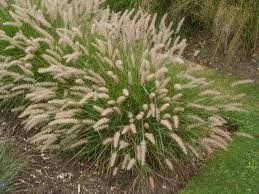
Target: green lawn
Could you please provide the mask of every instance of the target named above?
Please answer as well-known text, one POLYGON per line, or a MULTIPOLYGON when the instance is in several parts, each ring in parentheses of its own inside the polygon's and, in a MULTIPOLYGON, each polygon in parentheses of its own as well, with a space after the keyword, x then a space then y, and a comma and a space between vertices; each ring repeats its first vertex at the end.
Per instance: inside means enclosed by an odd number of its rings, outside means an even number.
MULTIPOLYGON (((259 138, 257 137, 253 140, 241 137, 235 137, 235 141, 229 145, 229 152, 220 151, 213 156, 201 169, 198 175, 193 178, 179 193, 182 194, 246 194, 259 194, 259 138)), ((241 121, 242 125, 240 131, 252 134, 259 134, 259 84, 239 87, 241 88, 236 89, 242 93, 247 93, 247 97, 242 100, 247 103, 251 112, 243 116, 239 115, 234 116, 237 120, 241 121)), ((234 77, 227 76, 209 69, 207 75, 210 77, 214 77, 220 82, 219 87, 224 88, 225 83, 235 79, 234 77)))

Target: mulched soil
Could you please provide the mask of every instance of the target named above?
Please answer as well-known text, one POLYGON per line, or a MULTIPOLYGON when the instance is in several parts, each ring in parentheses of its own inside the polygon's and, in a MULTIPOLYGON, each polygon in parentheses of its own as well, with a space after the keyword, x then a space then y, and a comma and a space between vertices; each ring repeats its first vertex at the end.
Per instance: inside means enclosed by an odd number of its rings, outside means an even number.
MULTIPOLYGON (((21 171, 16 184, 18 189, 14 193, 23 194, 33 193, 38 194, 117 194, 144 193, 138 186, 139 181, 132 178, 130 174, 119 172, 116 178, 109 175, 104 175, 95 167, 90 166, 87 162, 79 162, 71 161, 71 155, 60 154, 48 152, 41 153, 34 145, 30 144, 26 141, 26 134, 24 134, 18 119, 14 117, 11 113, 5 110, 0 111, 6 115, 0 114, 0 130, 9 135, 15 141, 14 148, 18 147, 21 152, 24 152, 20 155, 28 159, 28 164, 21 171)), ((174 165, 175 169, 175 173, 167 172, 167 178, 170 174, 170 179, 156 179, 154 190, 147 190, 145 193, 154 194, 168 194, 174 193, 187 182, 190 178, 196 174, 201 163, 196 161, 189 161, 187 162, 182 161, 174 165), (176 165, 178 164, 182 164, 184 162, 184 165, 176 165)), ((146 184, 149 184, 148 179, 146 184)))
POLYGON ((36 149, 35 145, 29 144, 26 140, 26 135, 23 131, 18 119, 15 117, 8 110, 2 110, 0 114, 0 132, 3 131, 6 137, 12 139, 11 145, 13 145, 14 149, 18 149, 21 153, 21 160, 25 158, 28 162, 24 168, 19 173, 17 183, 15 183, 17 189, 14 193, 25 194, 31 193, 40 194, 71 194, 76 193, 80 194, 87 193, 101 193, 123 193, 123 191, 117 187, 115 183, 110 184, 102 177, 98 171, 90 169, 88 164, 83 163, 78 163, 74 165, 69 161, 69 157, 58 155, 50 152, 42 153, 36 149))
POLYGON ((114 185, 108 185, 101 177, 98 171, 90 170, 89 171, 88 166, 83 163, 74 166, 68 164, 66 159, 57 156, 50 153, 46 153, 42 154, 34 150, 34 153, 27 169, 24 169, 25 173, 22 174, 19 180, 22 186, 23 190, 17 193, 35 193, 44 194, 83 193, 100 193, 119 192, 124 193, 114 185))
MULTIPOLYGON (((24 169, 18 181, 21 189, 15 193, 24 194, 30 193, 45 194, 89 194, 87 193, 96 194, 132 194, 134 189, 134 193, 144 193, 137 188, 131 188, 132 179, 126 175, 121 174, 116 178, 109 176, 106 177, 97 170, 93 170, 89 165, 84 163, 74 164, 68 163, 69 160, 65 157, 59 156, 49 153, 40 154, 38 151, 34 150, 28 166, 24 169)), ((197 170, 186 164, 184 168, 180 168, 171 179, 166 180, 157 183, 155 189, 147 191, 147 193, 154 194, 165 194, 174 193, 190 179, 194 175, 197 170)), ((26 144, 29 146, 24 148, 26 152, 33 146, 26 144)))

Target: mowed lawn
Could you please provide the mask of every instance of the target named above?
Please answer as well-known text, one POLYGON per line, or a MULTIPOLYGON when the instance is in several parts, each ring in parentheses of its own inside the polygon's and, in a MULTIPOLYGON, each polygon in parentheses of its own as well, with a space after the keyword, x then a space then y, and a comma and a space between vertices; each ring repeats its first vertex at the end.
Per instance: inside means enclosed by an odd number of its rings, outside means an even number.
MULTIPOLYGON (((255 139, 249 139, 242 137, 235 137, 233 142, 229 146, 228 152, 222 151, 217 152, 201 169, 197 176, 194 177, 178 194, 259 194, 259 84, 253 84, 251 85, 244 85, 237 88, 236 90, 242 93, 246 93, 248 96, 241 100, 248 105, 246 106, 251 112, 243 115, 238 114, 234 115, 237 120, 241 121, 242 125, 238 131, 256 135, 255 139)), ((207 77, 214 78, 219 82, 219 88, 223 88, 229 82, 236 79, 235 77, 224 75, 218 71, 208 70, 207 77)))

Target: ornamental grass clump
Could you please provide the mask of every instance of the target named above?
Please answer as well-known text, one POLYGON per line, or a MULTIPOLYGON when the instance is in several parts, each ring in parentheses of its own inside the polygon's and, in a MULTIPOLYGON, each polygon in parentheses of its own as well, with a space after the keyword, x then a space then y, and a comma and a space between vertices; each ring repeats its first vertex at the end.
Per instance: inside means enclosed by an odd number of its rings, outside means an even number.
POLYGON ((0 113, 1 117, 0 119, 1 123, 0 130, 0 193, 3 194, 7 194, 12 193, 18 190, 24 185, 21 184, 23 184, 20 178, 21 172, 24 167, 26 167, 29 157, 28 157, 24 154, 24 150, 20 148, 14 147, 17 142, 12 138, 8 135, 8 137, 5 133, 6 130, 12 130, 17 127, 12 124, 7 123, 3 120, 4 114, 0 113))
POLYGON ((156 18, 140 10, 126 11, 122 13, 115 13, 107 9, 102 8, 102 1, 90 0, 50 1, 46 0, 38 1, 28 1, 18 0, 13 3, 5 3, 1 9, 0 40, 0 77, 1 81, 0 94, 1 99, 23 98, 22 103, 11 110, 18 113, 25 130, 30 134, 29 140, 33 143, 37 144, 42 151, 53 149, 75 152, 77 157, 89 160, 101 168, 110 172, 115 176, 118 172, 127 171, 143 179, 148 178, 153 189, 155 183, 153 177, 169 170, 174 171, 174 164, 182 159, 202 158, 206 152, 211 153, 217 148, 227 149, 227 143, 232 140, 231 135, 225 126, 228 122, 228 118, 223 115, 228 111, 245 111, 237 101, 243 95, 227 96, 213 88, 213 82, 194 75, 197 71, 203 70, 198 66, 182 66, 178 64, 184 63, 181 55, 186 45, 186 40, 179 37, 178 32, 172 29, 172 24, 165 25, 166 15, 162 20, 157 29, 156 18))

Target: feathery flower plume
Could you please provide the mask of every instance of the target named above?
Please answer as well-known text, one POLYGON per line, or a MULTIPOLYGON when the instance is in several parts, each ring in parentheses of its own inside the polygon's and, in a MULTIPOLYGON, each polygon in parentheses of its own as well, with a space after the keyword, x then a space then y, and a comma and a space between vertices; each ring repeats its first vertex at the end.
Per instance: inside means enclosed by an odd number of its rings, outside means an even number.
POLYGON ((252 139, 256 138, 255 137, 249 134, 241 132, 236 132, 235 135, 248 138, 252 139))
POLYGON ((156 108, 155 104, 151 103, 150 106, 150 110, 153 118, 154 116, 155 118, 156 108))
POLYGON ((166 165, 167 165, 170 170, 173 170, 173 166, 172 162, 168 159, 167 158, 164 160, 166 165))
POLYGON ((150 185, 152 190, 154 190, 155 186, 155 184, 154 180, 152 176, 150 176, 149 179, 150 185))
POLYGON ((170 107, 170 105, 171 104, 167 103, 163 105, 162 105, 160 109, 161 113, 162 112, 164 111, 170 107))
POLYGON ((145 112, 140 112, 136 117, 137 120, 139 120, 143 119, 144 113, 145 112))
POLYGON ((102 125, 98 125, 98 126, 93 129, 98 132, 98 131, 109 128, 109 125, 108 124, 104 124, 102 125))
POLYGON ((104 145, 110 144, 110 143, 114 142, 114 139, 109 137, 110 138, 106 138, 102 143, 104 145))
POLYGON ((227 140, 231 141, 232 139, 229 132, 222 129, 218 127, 213 127, 212 130, 212 132, 226 139, 227 140))
POLYGON ((155 139, 152 133, 146 133, 144 134, 147 139, 148 140, 153 144, 155 145, 155 139))
POLYGON ((125 96, 122 96, 118 97, 116 101, 118 104, 122 104, 126 99, 126 97, 125 96))
POLYGON ((97 122, 94 120, 89 119, 85 119, 81 121, 83 124, 89 125, 93 125, 97 122))
POLYGON ((100 126, 105 124, 109 123, 110 120, 107 118, 102 118, 96 122, 93 127, 95 129, 100 126))
POLYGON ((206 91, 202 91, 199 95, 200 96, 211 96, 209 95, 213 96, 217 96, 221 94, 221 93, 215 90, 204 90, 206 91))
POLYGON ((129 143, 125 142, 127 141, 121 140, 119 144, 119 150, 123 149, 129 146, 129 143))
POLYGON ((111 113, 115 111, 111 108, 106 108, 108 109, 104 109, 101 113, 101 116, 105 117, 109 115, 111 113))
POLYGON ((152 92, 152 94, 151 92, 149 96, 151 100, 152 99, 156 96, 156 94, 152 92))
POLYGON ((80 122, 76 119, 72 118, 60 118, 62 119, 57 119, 49 123, 48 125, 51 126, 62 124, 76 124, 80 122))
POLYGON ((81 140, 69 146, 68 149, 73 149, 77 147, 81 146, 87 143, 89 141, 85 140, 81 140))
POLYGON ((203 138, 201 142, 203 142, 200 144, 206 144, 210 146, 210 147, 217 148, 223 148, 221 149, 227 150, 226 146, 220 142, 214 139, 208 138, 203 138))
POLYGON ((185 109, 182 107, 175 107, 174 109, 174 113, 184 112, 185 109))
POLYGON ((217 111, 219 108, 216 106, 208 106, 194 103, 190 103, 186 106, 193 108, 202 109, 206 111, 217 111))
POLYGON ((140 145, 137 145, 136 148, 136 156, 137 160, 141 161, 141 149, 140 145))
POLYGON ((237 81, 231 84, 231 87, 234 87, 245 84, 253 83, 256 81, 252 80, 239 80, 241 81, 237 81))
POLYGON ((174 123, 174 127, 177 129, 179 126, 179 117, 176 115, 174 115, 173 118, 174 123))
POLYGON ((188 115, 189 118, 193 120, 197 121, 201 123, 205 123, 206 121, 202 118, 196 115, 188 115))
POLYGON ((178 24, 177 28, 176 29, 176 34, 178 34, 178 32, 179 32, 182 25, 185 19, 185 17, 183 17, 178 24))
POLYGON ((187 145, 187 146, 190 150, 195 156, 196 158, 200 158, 200 154, 198 152, 192 145, 188 144, 187 145))
POLYGON ((181 90, 182 88, 183 87, 179 84, 175 84, 174 87, 176 90, 181 90))
POLYGON ((187 150, 182 140, 177 134, 173 133, 170 134, 171 136, 179 146, 183 152, 187 155, 187 150))
POLYGON ((127 166, 127 170, 131 170, 135 164, 136 162, 136 160, 135 159, 131 159, 128 164, 127 166))
POLYGON ((213 127, 218 126, 222 126, 228 122, 225 120, 225 119, 218 115, 214 115, 210 117, 209 118, 208 120, 213 127))
POLYGON ((114 145, 113 143, 115 149, 116 148, 117 148, 119 143, 120 133, 121 132, 117 131, 114 136, 113 138, 114 140, 114 145))
POLYGON ((222 144, 222 145, 227 146, 227 142, 226 139, 225 139, 222 137, 218 135, 211 133, 213 134, 209 134, 209 138, 213 139, 217 141, 222 144))
POLYGON ((242 108, 238 107, 234 105, 230 105, 232 104, 228 105, 223 105, 222 108, 224 108, 225 111, 234 112, 249 112, 249 111, 242 108))
POLYGON ((148 123, 144 123, 144 127, 145 129, 149 129, 150 125, 148 123))
POLYGON ((123 69, 123 62, 121 60, 117 60, 115 63, 115 65, 118 69, 122 71, 123 69))
POLYGON ((177 94, 170 99, 173 101, 175 101, 182 97, 182 93, 179 93, 177 94))
POLYGON ((146 141, 144 140, 142 140, 140 145, 140 149, 141 155, 140 156, 141 164, 144 165, 145 164, 146 152, 147 151, 146 148, 146 141))
POLYGON ((126 154, 124 157, 123 161, 122 162, 122 169, 126 169, 127 162, 131 159, 130 158, 129 154, 126 154))
POLYGON ((123 127, 121 134, 125 134, 130 130, 130 126, 128 125, 127 125, 123 127))
POLYGON ((168 113, 165 114, 161 117, 165 120, 169 119, 170 117, 171 119, 171 115, 168 113))
POLYGON ((129 93, 127 89, 123 89, 123 95, 126 97, 130 96, 129 95, 129 93))
POLYGON ((136 129, 136 125, 133 123, 131 123, 129 127, 129 129, 133 132, 131 133, 135 133, 133 134, 137 133, 136 129))
POLYGON ((116 161, 117 156, 117 152, 116 151, 112 153, 110 161, 110 167, 113 167, 116 161))
POLYGON ((240 94, 232 96, 231 97, 232 100, 237 100, 241 99, 247 95, 243 93, 240 94))
POLYGON ((118 170, 118 169, 119 168, 115 167, 112 174, 114 176, 117 174, 118 170))
POLYGON ((133 82, 132 75, 131 71, 128 71, 128 81, 129 85, 132 85, 133 82))
POLYGON ((98 112, 102 114, 104 111, 104 109, 99 106, 95 105, 93 105, 93 108, 98 112))
POLYGON ((117 102, 114 100, 110 100, 106 103, 109 105, 113 105, 117 102))
POLYGON ((148 105, 146 104, 143 105, 143 110, 146 111, 148 110, 148 105))
POLYGON ((167 120, 164 120, 164 119, 159 122, 165 127, 171 131, 172 131, 172 127, 171 123, 167 120))

